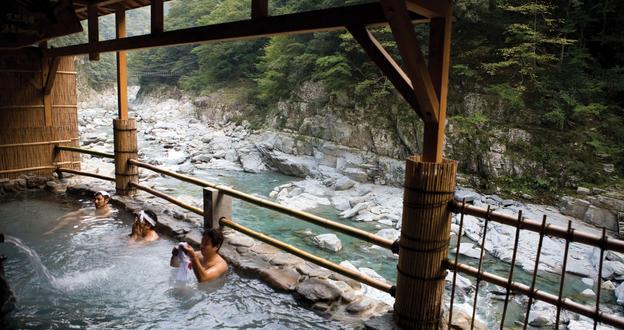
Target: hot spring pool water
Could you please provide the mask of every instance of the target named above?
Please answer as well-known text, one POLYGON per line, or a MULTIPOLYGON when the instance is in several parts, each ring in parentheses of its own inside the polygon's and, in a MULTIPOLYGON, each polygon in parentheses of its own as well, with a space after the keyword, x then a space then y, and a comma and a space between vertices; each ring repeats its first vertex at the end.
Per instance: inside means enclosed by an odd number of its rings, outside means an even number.
POLYGON ((327 329, 346 328, 344 324, 329 320, 303 307, 289 294, 278 293, 258 280, 238 275, 230 268, 225 277, 214 282, 198 284, 195 280, 186 285, 175 283, 174 278, 176 269, 169 267, 169 258, 174 242, 165 238, 153 243, 129 245, 127 239, 132 220, 130 215, 120 211, 109 218, 74 222, 48 235, 42 234, 53 228, 58 217, 83 207, 92 207, 90 200, 79 200, 42 193, 28 193, 0 200, 0 231, 9 237, 7 242, 0 244, 0 253, 6 255, 5 272, 17 299, 17 309, 0 324, 2 329, 99 328, 145 329, 300 329, 304 328, 327 329), (28 249, 40 257, 40 265, 34 255, 28 256, 28 249), (21 242, 12 238, 20 239, 24 246, 21 250, 15 245, 21 242))

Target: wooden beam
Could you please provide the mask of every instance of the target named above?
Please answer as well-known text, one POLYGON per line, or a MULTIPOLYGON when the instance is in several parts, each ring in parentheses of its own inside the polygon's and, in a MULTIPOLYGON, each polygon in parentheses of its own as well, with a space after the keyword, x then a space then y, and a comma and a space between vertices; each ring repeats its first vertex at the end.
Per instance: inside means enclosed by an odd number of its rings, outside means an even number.
MULTIPOLYGON (((218 24, 164 32, 158 35, 145 35, 56 48, 46 50, 47 56, 65 56, 86 54, 92 52, 113 52, 117 51, 177 45, 212 41, 241 40, 287 34, 296 34, 325 31, 332 31, 344 29, 347 25, 364 25, 369 26, 387 24, 388 20, 384 15, 380 3, 369 3, 340 7, 290 14, 218 24)), ((430 21, 416 14, 412 14, 409 18, 419 23, 427 23, 430 21)))
MULTIPOLYGON (((98 9, 97 4, 93 3, 88 5, 88 39, 90 44, 97 43, 99 39, 98 9)), ((99 53, 94 51, 89 53, 89 61, 95 61, 99 60, 99 53)))
MULTIPOLYGON (((44 86, 44 94, 48 95, 50 94, 53 87, 58 68, 60 62, 60 58, 58 57, 53 57, 49 66, 47 75, 44 86)), ((47 61, 47 58, 44 58, 44 61, 47 61)))
POLYGON ((445 17, 450 6, 449 0, 406 0, 405 2, 408 10, 412 12, 416 13, 428 18, 445 17))
POLYGON ((154 34, 162 33, 164 30, 164 9, 163 0, 152 0, 150 8, 151 16, 150 15, 151 23, 151 33, 154 34))
POLYGON ((352 34, 355 39, 363 48, 374 63, 380 68, 383 73, 395 87, 409 105, 416 110, 420 117, 424 119, 424 114, 420 112, 417 99, 411 82, 407 76, 401 68, 391 56, 371 33, 367 30, 365 26, 348 26, 347 29, 352 34))
MULTIPOLYGON (((128 119, 128 104, 127 81, 127 60, 125 51, 120 51, 116 53, 117 65, 117 81, 118 89, 117 93, 118 97, 118 115, 119 119, 124 120, 128 119)), ((117 41, 126 37, 126 23, 125 8, 123 4, 119 4, 116 9, 115 13, 116 31, 116 35, 117 41)))
POLYGON ((255 19, 268 16, 268 0, 252 0, 251 9, 251 19, 255 19))
POLYGON ((448 89, 450 58, 451 39, 452 23, 452 12, 450 6, 446 17, 432 19, 430 26, 429 59, 429 70, 434 88, 440 103, 437 123, 425 123, 423 143, 423 158, 433 162, 440 163, 443 159, 443 151, 445 135, 446 113, 448 89))
POLYGON ((438 114, 439 102, 432 84, 428 69, 424 59, 408 12, 404 0, 382 0, 381 4, 388 20, 400 53, 406 68, 407 73, 415 90, 420 110, 424 115, 423 121, 436 123, 438 120, 438 114))

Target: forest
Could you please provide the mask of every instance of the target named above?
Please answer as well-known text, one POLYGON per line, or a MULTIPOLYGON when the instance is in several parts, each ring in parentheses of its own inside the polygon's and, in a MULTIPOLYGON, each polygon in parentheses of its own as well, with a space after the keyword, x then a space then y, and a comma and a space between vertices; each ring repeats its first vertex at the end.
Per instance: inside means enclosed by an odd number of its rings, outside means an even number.
MULTIPOLYGON (((454 5, 454 23, 448 109, 449 123, 462 134, 460 139, 449 138, 451 146, 446 149, 447 158, 460 160, 461 171, 484 179, 478 185, 487 190, 494 185, 506 189, 519 189, 547 195, 582 185, 612 187, 621 185, 624 172, 624 31, 624 2, 609 0, 526 1, 514 0, 455 0, 454 5), (507 144, 507 148, 532 165, 517 175, 498 175, 487 170, 483 157, 495 131, 504 128, 517 128, 531 133, 531 142, 515 141, 507 144), (467 95, 477 95, 488 105, 477 112, 465 104, 467 95)), ((276 110, 278 104, 294 97, 293 87, 312 81, 323 84, 330 96, 327 102, 368 109, 378 117, 391 116, 414 122, 420 121, 347 31, 266 38, 247 41, 212 43, 145 50, 129 53, 129 66, 132 76, 144 91, 166 85, 197 96, 225 89, 233 90, 253 108, 246 119, 259 128, 266 124, 263 120, 276 110)), ((249 15, 249 1, 233 0, 177 0, 169 3, 165 21, 166 30, 246 19, 249 15)), ((83 61, 79 69, 85 72, 91 88, 104 88, 115 83, 114 56, 103 56, 99 62, 90 63, 83 61)), ((269 1, 270 16, 362 2, 349 0, 296 1, 269 1)), ((149 31, 149 11, 143 11, 128 20, 137 27, 129 26, 128 31, 137 35, 149 31)), ((377 28, 372 33, 398 58, 389 28, 377 28)), ((424 54, 427 48, 427 25, 417 26, 424 54)), ((406 153, 417 153, 420 146, 406 146, 406 153)), ((112 19, 105 31, 113 32, 112 19)))

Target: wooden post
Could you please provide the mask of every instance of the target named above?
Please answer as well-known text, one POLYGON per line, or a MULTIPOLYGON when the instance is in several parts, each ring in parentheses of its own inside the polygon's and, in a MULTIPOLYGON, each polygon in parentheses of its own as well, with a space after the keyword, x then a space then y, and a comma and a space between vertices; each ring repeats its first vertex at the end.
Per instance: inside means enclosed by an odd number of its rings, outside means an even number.
POLYGON ((151 0, 150 10, 151 14, 150 16, 151 28, 151 33, 154 34, 162 33, 164 30, 164 11, 163 0, 151 0))
MULTIPOLYGON (((116 53, 117 65, 118 105, 118 117, 123 120, 128 119, 128 113, 127 74, 127 59, 125 51, 120 51, 116 53)), ((115 12, 116 24, 116 35, 117 39, 126 38, 126 29, 125 8, 123 3, 120 3, 117 7, 115 12)))
POLYGON ((434 162, 441 162, 443 157, 443 152, 446 118, 446 112, 448 88, 452 22, 452 8, 449 6, 445 17, 431 19, 430 28, 429 57, 429 71, 436 94, 439 100, 439 113, 437 122, 425 122, 423 145, 423 155, 424 159, 434 162))
POLYGON ((442 263, 447 257, 450 234, 451 214, 448 203, 453 199, 457 162, 445 159, 440 163, 425 162, 420 155, 413 155, 406 160, 404 200, 397 278, 396 297, 394 309, 394 319, 399 327, 407 329, 438 329, 440 325, 440 316, 446 271, 443 268, 442 263))
POLYGON ((138 159, 136 128, 136 122, 134 118, 130 118, 125 120, 117 119, 113 119, 114 133, 115 176, 116 186, 116 194, 126 196, 132 196, 136 194, 136 188, 130 186, 129 182, 138 183, 138 167, 129 163, 128 159, 138 159))
POLYGON ((217 228, 220 226, 219 222, 220 218, 224 217, 231 220, 232 202, 232 197, 224 194, 216 189, 206 187, 203 189, 204 221, 204 229, 217 228))
MULTIPOLYGON (((89 44, 94 44, 98 43, 99 39, 98 8, 96 3, 90 3, 88 6, 88 40, 89 44)), ((99 58, 99 53, 95 52, 89 52, 89 61, 98 61, 100 57, 99 58)))

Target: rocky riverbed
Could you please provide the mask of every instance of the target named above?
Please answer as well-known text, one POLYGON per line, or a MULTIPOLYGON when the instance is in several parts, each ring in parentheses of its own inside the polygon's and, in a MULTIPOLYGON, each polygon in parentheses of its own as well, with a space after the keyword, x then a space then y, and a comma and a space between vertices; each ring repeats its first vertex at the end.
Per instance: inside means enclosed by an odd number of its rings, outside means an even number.
MULTIPOLYGON (((278 185, 266 196, 290 207, 305 210, 327 207, 335 209, 340 219, 356 223, 368 223, 379 235, 393 240, 398 238, 401 226, 403 169, 405 162, 320 139, 303 136, 291 131, 252 130, 245 121, 239 124, 206 115, 196 108, 192 100, 183 97, 179 99, 131 99, 131 116, 138 120, 139 158, 182 173, 217 170, 235 172, 263 173, 275 171, 295 177, 292 181, 278 185)), ((624 200, 617 194, 597 190, 579 191, 584 195, 566 198, 562 209, 503 199, 495 195, 483 195, 461 186, 456 196, 477 206, 490 207, 497 212, 515 215, 521 210, 526 218, 539 220, 546 214, 549 223, 565 227, 570 220, 575 229, 600 234, 600 230, 593 225, 607 226, 610 235, 616 235, 618 211, 624 210, 624 200)), ((112 118, 116 117, 116 98, 111 94, 103 93, 80 97, 79 112, 81 143, 84 147, 112 152, 112 118)), ((582 283, 567 291, 590 302, 597 289, 599 250, 585 245, 571 244, 566 270, 582 283)), ((603 307, 605 311, 622 314, 624 302, 624 255, 608 251, 605 256, 601 285, 604 297, 611 297, 603 307)), ((490 222, 485 242, 486 256, 505 268, 511 260, 516 228, 490 222)), ((484 220, 465 215, 462 242, 459 251, 466 262, 478 257, 484 220)), ((539 268, 546 277, 560 273, 563 261, 564 240, 545 236, 539 268)), ((527 274, 533 271, 539 234, 524 232, 520 235, 517 266, 527 274)), ((343 248, 340 239, 331 233, 310 233, 311 239, 319 248, 337 254, 343 248)), ((531 325, 548 327, 554 321, 553 308, 544 304, 533 304, 531 325)), ((115 170, 110 162, 83 156, 83 168, 111 176, 115 170)), ((474 281, 460 276, 460 301, 466 301, 474 291, 474 281)), ((375 292, 371 297, 391 306, 394 300, 387 294, 375 292)), ((570 314, 566 320, 570 329, 588 320, 570 314)), ((141 172, 141 182, 155 182, 159 175, 141 172)), ((497 299, 487 290, 483 290, 487 304, 497 305, 497 299)), ((455 236, 459 234, 459 216, 454 216, 452 229, 455 236)), ((186 196, 187 201, 200 206, 201 196, 186 196)), ((347 257, 342 264, 352 267, 359 262, 347 257)), ((375 270, 358 268, 374 277, 381 277, 375 270)), ((396 257, 387 252, 388 263, 395 263, 396 257)), ((495 317, 483 314, 482 318, 495 323, 495 317)), ((464 303, 464 309, 471 314, 469 303, 464 303)), ((522 297, 516 297, 517 304, 523 305, 522 297)))

